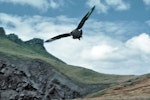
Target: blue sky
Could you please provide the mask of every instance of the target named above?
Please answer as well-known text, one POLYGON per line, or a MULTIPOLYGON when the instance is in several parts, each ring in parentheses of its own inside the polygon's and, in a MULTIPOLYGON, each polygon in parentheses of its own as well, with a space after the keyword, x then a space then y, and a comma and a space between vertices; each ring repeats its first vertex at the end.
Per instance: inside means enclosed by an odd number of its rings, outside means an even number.
MULTIPOLYGON (((77 1, 69 0, 53 0, 53 2, 57 3, 61 3, 59 4, 55 4, 58 6, 54 7, 45 7, 44 3, 42 6, 42 4, 36 7, 31 4, 21 3, 22 2, 16 2, 19 0, 0 0, 0 12, 5 12, 11 14, 15 14, 23 16, 24 15, 30 15, 28 16, 34 15, 49 16, 56 17, 54 16, 64 15, 68 17, 75 17, 75 18, 83 15, 91 5, 92 5, 96 5, 96 3, 90 3, 92 4, 90 5, 84 0, 75 0, 77 1), (39 7, 41 6, 42 8, 39 7)), ((115 6, 107 5, 105 5, 109 7, 105 12, 100 10, 102 9, 98 7, 97 10, 98 13, 95 13, 93 17, 94 18, 95 18, 98 20, 112 21, 125 20, 129 20, 134 21, 132 20, 144 21, 149 20, 149 9, 150 11, 149 3, 147 4, 143 1, 145 0, 122 0, 122 2, 125 2, 129 7, 125 9, 116 11, 115 6)), ((99 0, 103 3, 106 4, 105 0, 99 0)), ((47 1, 48 4, 51 0, 45 0, 43 1, 47 1)), ((100 1, 98 0, 93 0, 96 1, 100 1)), ((34 0, 32 1, 36 2, 34 0)), ((39 1, 41 0, 37 0, 39 1)), ((115 0, 117 1, 119 0, 115 0)), ((30 3, 30 1, 28 2, 30 3)))
POLYGON ((75 28, 82 18, 89 10, 93 5, 97 5, 95 10, 85 24, 83 28, 83 37, 81 41, 73 39, 69 37, 50 43, 45 44, 46 49, 51 53, 69 64, 74 65, 82 66, 102 73, 115 74, 143 74, 150 73, 150 24, 150 0, 31 0, 0 0, 0 26, 5 28, 6 34, 13 33, 18 35, 21 39, 25 41, 34 38, 40 38, 45 40, 62 33, 70 32, 75 28))

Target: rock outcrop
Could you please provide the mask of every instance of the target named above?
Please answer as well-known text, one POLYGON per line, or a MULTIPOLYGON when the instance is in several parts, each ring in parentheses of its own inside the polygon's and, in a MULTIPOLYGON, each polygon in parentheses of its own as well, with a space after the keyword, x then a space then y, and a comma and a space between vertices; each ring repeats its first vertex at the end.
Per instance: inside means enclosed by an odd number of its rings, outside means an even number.
POLYGON ((30 46, 37 47, 41 49, 44 49, 45 51, 44 44, 44 40, 38 38, 34 38, 30 40, 25 42, 24 43, 30 46))
POLYGON ((18 38, 18 36, 12 33, 12 34, 7 35, 7 38, 12 41, 19 44, 23 43, 23 41, 22 40, 18 38))
POLYGON ((7 35, 6 36, 5 31, 3 27, 0 27, 0 36, 3 37, 4 37, 18 44, 26 45, 31 46, 35 48, 38 47, 40 49, 45 50, 44 45, 44 40, 38 38, 34 38, 30 40, 26 41, 22 41, 17 35, 13 33, 7 35))
POLYGON ((4 27, 0 27, 0 35, 1 37, 5 37, 5 32, 3 28, 4 27))
POLYGON ((36 44, 43 45, 44 44, 44 40, 37 38, 35 38, 31 40, 24 42, 26 43, 33 46, 34 45, 38 45, 36 44))

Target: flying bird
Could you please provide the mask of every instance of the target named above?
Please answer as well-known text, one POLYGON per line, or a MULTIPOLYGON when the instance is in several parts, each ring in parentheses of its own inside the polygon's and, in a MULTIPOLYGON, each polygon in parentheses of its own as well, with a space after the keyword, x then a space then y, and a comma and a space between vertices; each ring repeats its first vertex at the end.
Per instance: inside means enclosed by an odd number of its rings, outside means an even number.
POLYGON ((95 8, 95 6, 93 6, 90 10, 82 19, 78 25, 76 29, 75 29, 69 33, 62 34, 49 39, 44 42, 52 42, 52 41, 66 37, 71 36, 74 38, 72 39, 79 39, 79 41, 82 36, 82 28, 85 22, 89 17, 95 8))

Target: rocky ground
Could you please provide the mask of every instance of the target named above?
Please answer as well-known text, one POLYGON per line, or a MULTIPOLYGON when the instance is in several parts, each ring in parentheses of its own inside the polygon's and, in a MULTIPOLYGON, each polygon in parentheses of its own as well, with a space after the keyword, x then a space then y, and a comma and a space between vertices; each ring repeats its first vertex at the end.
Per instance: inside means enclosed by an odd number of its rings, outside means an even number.
POLYGON ((77 82, 73 80, 66 76, 62 73, 57 70, 51 65, 38 59, 22 60, 18 58, 13 59, 13 58, 7 56, 2 54, 0 54, 0 100, 49 100, 54 99, 58 100, 67 99, 71 99, 76 98, 83 97, 88 94, 98 91, 105 88, 109 87, 109 84, 85 84, 77 82))
POLYGON ((62 99, 70 99, 78 97, 80 97, 80 93, 77 90, 79 87, 67 79, 63 79, 66 78, 62 75, 58 75, 61 73, 57 73, 54 69, 50 69, 43 68, 47 66, 48 65, 44 65, 41 61, 35 60, 31 62, 27 62, 27 64, 22 66, 27 66, 21 69, 21 67, 19 68, 16 66, 7 62, 0 61, 0 100, 39 100, 62 99))

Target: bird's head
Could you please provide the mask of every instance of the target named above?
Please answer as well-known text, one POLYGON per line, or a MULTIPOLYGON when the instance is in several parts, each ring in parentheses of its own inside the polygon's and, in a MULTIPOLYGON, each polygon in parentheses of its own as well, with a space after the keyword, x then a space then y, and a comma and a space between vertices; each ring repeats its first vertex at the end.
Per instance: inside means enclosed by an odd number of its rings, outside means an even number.
POLYGON ((81 29, 79 30, 76 29, 72 31, 71 34, 73 37, 73 39, 80 39, 82 36, 82 30, 81 29))

